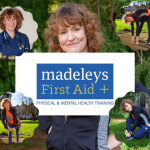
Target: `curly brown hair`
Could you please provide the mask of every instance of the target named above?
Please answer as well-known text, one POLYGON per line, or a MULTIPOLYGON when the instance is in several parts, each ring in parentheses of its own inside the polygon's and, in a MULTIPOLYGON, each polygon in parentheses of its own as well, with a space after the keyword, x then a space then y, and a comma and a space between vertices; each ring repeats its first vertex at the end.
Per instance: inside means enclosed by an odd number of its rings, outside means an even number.
POLYGON ((10 107, 12 107, 12 106, 11 102, 9 98, 4 98, 1 103, 1 109, 5 109, 4 104, 6 104, 8 102, 10 107))
POLYGON ((59 27, 61 26, 65 28, 68 27, 68 23, 69 25, 73 25, 77 24, 81 26, 84 25, 85 29, 85 34, 86 32, 88 51, 91 52, 98 52, 100 48, 102 41, 102 34, 100 31, 100 21, 98 15, 88 10, 84 5, 71 3, 64 3, 58 8, 56 12, 52 15, 51 16, 47 22, 48 26, 44 33, 46 42, 49 48, 48 52, 49 51, 51 51, 64 52, 62 48, 60 46, 58 36, 59 27))
POLYGON ((126 106, 126 103, 130 104, 132 108, 134 105, 134 103, 129 99, 125 99, 121 102, 120 107, 122 112, 127 113, 129 112, 125 110, 126 106))
POLYGON ((17 19, 17 25, 15 30, 17 30, 21 27, 21 23, 23 19, 20 13, 17 9, 13 8, 10 8, 6 9, 1 13, 0 18, 0 28, 3 30, 5 30, 5 26, 3 22, 6 16, 6 18, 11 18, 11 16, 12 16, 17 19))
POLYGON ((130 23, 130 21, 129 23, 127 18, 129 17, 133 17, 133 13, 129 12, 128 12, 122 17, 122 21, 125 22, 123 23, 129 25, 130 23))

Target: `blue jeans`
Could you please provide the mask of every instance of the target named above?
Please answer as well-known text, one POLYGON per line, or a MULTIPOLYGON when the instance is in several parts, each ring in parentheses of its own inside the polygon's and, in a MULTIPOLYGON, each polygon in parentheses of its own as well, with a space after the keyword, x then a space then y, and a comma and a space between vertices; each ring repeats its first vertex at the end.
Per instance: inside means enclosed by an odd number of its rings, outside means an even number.
MULTIPOLYGON (((133 134, 133 138, 137 139, 149 134, 150 130, 150 127, 145 125, 139 124, 138 123, 138 127, 140 127, 140 129, 139 129, 133 134)), ((128 132, 130 131, 132 127, 131 124, 134 124, 134 119, 132 118, 127 118, 126 120, 126 124, 128 132)))
MULTIPOLYGON (((15 127, 16 141, 17 142, 19 142, 19 131, 21 124, 21 123, 15 127)), ((11 143, 12 141, 12 132, 9 131, 8 136, 8 143, 11 143)), ((12 127, 12 124, 9 123, 8 127, 12 127)))

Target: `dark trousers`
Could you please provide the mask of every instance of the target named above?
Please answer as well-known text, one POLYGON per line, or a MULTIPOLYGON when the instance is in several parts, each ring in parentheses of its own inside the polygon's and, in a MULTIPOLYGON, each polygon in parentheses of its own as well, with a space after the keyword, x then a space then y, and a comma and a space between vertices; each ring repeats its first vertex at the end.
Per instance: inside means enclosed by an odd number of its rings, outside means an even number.
MULTIPOLYGON (((150 40, 150 16, 148 16, 147 24, 148 30, 148 40, 150 40)), ((142 31, 142 27, 143 27, 145 21, 141 21, 139 27, 139 36, 141 32, 142 31)))
MULTIPOLYGON (((145 125, 139 124, 138 123, 138 127, 140 127, 140 129, 139 129, 133 134, 133 138, 137 139, 149 134, 150 130, 150 127, 145 125)), ((128 132, 130 131, 132 127, 131 124, 134 124, 134 119, 132 118, 127 118, 126 120, 126 124, 128 132)))
MULTIPOLYGON (((16 141, 18 144, 19 140, 19 131, 21 124, 21 123, 15 127, 16 141)), ((8 142, 11 143, 12 141, 12 132, 9 131, 8 136, 8 142)), ((9 124, 8 127, 12 127, 12 124, 9 124)))

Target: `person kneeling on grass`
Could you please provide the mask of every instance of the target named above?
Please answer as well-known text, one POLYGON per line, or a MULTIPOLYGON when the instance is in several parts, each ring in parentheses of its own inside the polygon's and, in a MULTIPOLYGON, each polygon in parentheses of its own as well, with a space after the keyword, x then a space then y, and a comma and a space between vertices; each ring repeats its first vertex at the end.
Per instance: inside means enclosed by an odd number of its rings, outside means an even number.
POLYGON ((132 40, 131 40, 133 44, 136 41, 137 46, 139 44, 139 40, 138 38, 142 30, 142 28, 144 24, 145 20, 147 22, 148 30, 148 39, 146 43, 144 44, 149 45, 150 45, 150 10, 148 9, 139 9, 137 10, 132 13, 128 12, 122 17, 122 21, 126 24, 132 23, 131 24, 131 28, 132 40), (133 23, 136 22, 136 37, 134 37, 134 27, 133 23), (139 24, 140 21, 140 26, 139 24))
POLYGON ((147 138, 150 139, 150 119, 147 112, 146 113, 145 109, 139 106, 134 106, 134 104, 131 100, 127 99, 124 99, 121 104, 121 111, 125 113, 130 113, 130 118, 127 118, 126 121, 126 128, 125 132, 126 140, 129 140, 134 138, 137 139, 142 137, 146 135, 147 135, 147 138), (133 134, 133 133, 137 126, 141 128, 139 129, 133 134), (133 126, 130 125, 133 124, 133 126))

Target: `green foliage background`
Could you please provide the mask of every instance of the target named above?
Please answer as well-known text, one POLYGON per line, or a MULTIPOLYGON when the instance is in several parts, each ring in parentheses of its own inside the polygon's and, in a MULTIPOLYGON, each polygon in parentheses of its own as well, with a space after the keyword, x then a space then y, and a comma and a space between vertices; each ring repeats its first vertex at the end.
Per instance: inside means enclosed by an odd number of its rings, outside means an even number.
MULTIPOLYGON (((33 18, 38 24, 38 29, 37 31, 38 37, 37 41, 34 42, 32 50, 31 51, 32 53, 35 48, 38 52, 47 52, 47 49, 43 34, 46 27, 47 27, 46 22, 50 16, 56 9, 59 5, 65 2, 77 3, 87 5, 88 9, 98 14, 101 22, 101 30, 103 34, 105 41, 103 45, 100 50, 100 52, 119 52, 128 53, 133 52, 130 48, 121 44, 120 39, 117 35, 115 31, 116 27, 115 19, 120 13, 121 7, 129 5, 132 0, 0 0, 0 9, 1 9, 6 6, 14 7, 19 6, 20 6, 26 11, 32 12, 33 18), (112 11, 112 16, 111 14, 112 11)), ((4 92, 6 91, 15 92, 15 61, 10 61, 7 56, 6 58, 0 59, 0 95, 4 92)), ((135 52, 135 79, 140 82, 150 90, 150 50, 143 52, 144 57, 142 58, 144 59, 142 65, 141 63, 135 52)), ((123 149, 128 149, 125 145, 123 149)), ((117 102, 119 103, 117 100, 116 103, 115 107, 117 107, 117 102)), ((136 0, 141 2, 143 2, 140 0, 136 0)), ((125 61, 128 61, 128 57, 127 60, 125 61)), ((121 68, 121 63, 120 66, 121 68)))
MULTIPOLYGON (((42 0, 44 1, 38 0, 7 0, 3 1, 0 1, 0 9, 1 9, 6 6, 14 7, 19 6, 20 6, 26 11, 32 12, 33 18, 38 24, 38 30, 37 28, 38 37, 37 41, 34 42, 32 50, 30 51, 31 53, 35 49, 39 52, 47 52, 47 49, 43 34, 45 29, 47 26, 46 22, 52 13, 57 9, 59 5, 65 2, 70 2, 82 4, 86 5, 88 9, 98 14, 101 22, 101 30, 103 34, 105 41, 103 45, 100 50, 100 52, 133 52, 130 48, 121 44, 120 39, 117 35, 115 31, 116 27, 115 19, 120 13, 122 7, 128 5, 132 1, 130 0, 87 0, 89 1, 81 0, 42 0), (112 14, 111 16, 111 12, 113 12, 112 14)), ((11 63, 6 59, 3 59, 1 65, 1 70, 2 74, 0 76, 0 83, 2 83, 0 89, 0 94, 6 90, 8 90, 12 92, 15 92, 15 82, 14 78, 15 74, 15 69, 12 67, 15 67, 15 62, 11 63), (7 79, 7 78, 9 74, 9 79, 7 79), (6 71, 6 67, 7 69, 7 74, 6 71), (11 84, 9 85, 6 84, 11 84)), ((135 58, 135 79, 140 82, 150 90, 150 50, 149 50, 145 52, 144 53, 144 62, 145 63, 141 64, 138 57, 135 58)))

